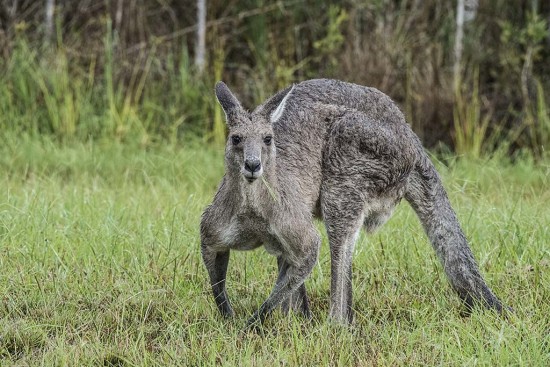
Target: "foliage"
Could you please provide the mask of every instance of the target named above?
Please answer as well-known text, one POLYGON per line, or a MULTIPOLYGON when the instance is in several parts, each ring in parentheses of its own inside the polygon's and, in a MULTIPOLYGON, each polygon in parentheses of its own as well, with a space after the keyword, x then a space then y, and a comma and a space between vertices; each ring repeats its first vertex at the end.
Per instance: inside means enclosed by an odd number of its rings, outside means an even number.
POLYGON ((461 152, 468 149, 491 151, 497 139, 515 151, 530 149, 537 158, 548 151, 543 125, 548 118, 550 78, 549 25, 550 5, 546 2, 529 1, 518 4, 504 0, 480 2, 476 17, 465 25, 462 85, 459 97, 452 87, 453 46, 455 27, 454 2, 381 0, 372 2, 357 1, 285 0, 273 2, 262 0, 232 0, 228 3, 208 1, 207 42, 207 68, 200 75, 191 64, 195 40, 195 0, 161 2, 145 0, 126 6, 123 1, 55 1, 56 42, 48 42, 43 24, 44 2, 20 0, 0 4, 0 51, 4 56, 0 62, 0 126, 20 131, 54 134, 59 140, 101 138, 140 141, 143 145, 159 139, 177 140, 188 135, 197 135, 220 145, 225 133, 223 118, 214 101, 212 90, 216 79, 223 79, 234 88, 246 106, 252 107, 288 84, 309 78, 334 77, 381 89, 400 104, 414 129, 428 147, 449 145, 461 152), (475 144, 457 146, 465 125, 475 126, 481 123, 478 135, 469 137, 475 144), (468 102, 480 100, 477 106, 468 107, 468 102))
POLYGON ((328 13, 328 23, 325 37, 314 42, 313 46, 320 56, 321 55, 327 57, 329 62, 334 69, 338 64, 338 60, 336 56, 340 50, 345 40, 344 36, 341 31, 342 25, 348 18, 347 12, 336 6, 330 6, 328 13))

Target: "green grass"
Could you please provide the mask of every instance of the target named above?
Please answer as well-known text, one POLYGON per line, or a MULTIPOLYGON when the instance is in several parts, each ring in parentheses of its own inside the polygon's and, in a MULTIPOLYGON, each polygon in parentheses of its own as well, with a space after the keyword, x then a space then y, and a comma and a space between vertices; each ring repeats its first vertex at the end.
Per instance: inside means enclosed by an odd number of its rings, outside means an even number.
POLYGON ((454 206, 486 278, 497 294, 517 311, 508 320, 477 308, 470 317, 463 316, 463 307, 452 292, 412 210, 403 202, 387 225, 373 236, 360 235, 354 260, 354 306, 357 318, 352 328, 337 327, 327 322, 330 274, 327 240, 325 236, 320 259, 307 283, 314 318, 311 322, 292 315, 288 317, 277 312, 267 321, 265 336, 241 333, 246 320, 269 294, 276 275, 276 261, 263 250, 232 253, 227 286, 238 316, 229 322, 218 317, 200 256, 198 226, 202 209, 210 202, 223 171, 223 150, 192 143, 182 145, 148 146, 104 142, 68 143, 4 134, 0 148, 0 365, 149 365, 305 366, 316 365, 366 366, 425 365, 510 365, 543 366, 550 365, 550 199, 548 162, 531 163, 527 158, 512 164, 494 160, 450 160, 438 164, 454 206))

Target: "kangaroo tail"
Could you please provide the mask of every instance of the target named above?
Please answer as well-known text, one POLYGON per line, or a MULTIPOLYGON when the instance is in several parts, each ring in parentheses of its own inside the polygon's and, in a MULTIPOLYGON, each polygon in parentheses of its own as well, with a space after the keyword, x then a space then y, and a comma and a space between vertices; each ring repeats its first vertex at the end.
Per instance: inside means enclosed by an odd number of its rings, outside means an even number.
POLYGON ((486 284, 481 275, 477 264, 451 205, 438 173, 426 154, 422 152, 421 157, 414 169, 407 187, 405 197, 415 211, 421 222, 453 288, 464 302, 469 310, 477 303, 481 303, 487 307, 502 311, 503 305, 486 284))

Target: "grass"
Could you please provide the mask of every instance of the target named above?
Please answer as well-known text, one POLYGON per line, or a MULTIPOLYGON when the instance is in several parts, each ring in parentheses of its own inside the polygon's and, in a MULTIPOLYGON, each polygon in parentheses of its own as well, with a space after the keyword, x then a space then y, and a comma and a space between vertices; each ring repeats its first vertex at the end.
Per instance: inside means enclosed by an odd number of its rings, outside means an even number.
POLYGON ((171 54, 161 58, 155 45, 135 56, 130 66, 125 65, 114 57, 115 49, 109 21, 102 54, 82 65, 74 60, 74 50, 63 44, 51 49, 41 48, 21 38, 15 41, 8 57, 0 60, 0 128, 4 131, 20 132, 26 134, 48 134, 63 142, 74 140, 81 141, 89 139, 111 139, 123 142, 138 141, 144 146, 154 142, 165 141, 175 142, 183 137, 205 135, 213 141, 220 133, 219 125, 221 114, 217 119, 217 131, 212 131, 208 117, 215 114, 212 100, 214 80, 209 75, 197 76, 190 64, 189 56, 185 50, 178 56, 171 54))
POLYGON ((487 281, 501 298, 517 312, 507 320, 477 308, 469 318, 449 286, 412 210, 404 202, 387 225, 373 236, 360 235, 354 260, 354 305, 357 320, 351 329, 327 324, 330 274, 326 236, 318 264, 307 282, 314 319, 309 321, 276 313, 267 322, 265 336, 241 333, 246 320, 267 296, 276 277, 276 260, 262 251, 232 253, 227 285, 237 313, 235 320, 223 321, 217 314, 200 257, 198 227, 201 211, 210 202, 223 171, 223 151, 192 142, 181 145, 136 145, 113 142, 61 142, 3 134, 0 149, 0 365, 116 365, 120 366, 215 365, 287 366, 332 365, 352 366, 439 365, 512 365, 541 366, 550 365, 550 228, 549 164, 520 158, 514 165, 498 159, 462 160, 451 158, 438 164, 449 194, 487 281))

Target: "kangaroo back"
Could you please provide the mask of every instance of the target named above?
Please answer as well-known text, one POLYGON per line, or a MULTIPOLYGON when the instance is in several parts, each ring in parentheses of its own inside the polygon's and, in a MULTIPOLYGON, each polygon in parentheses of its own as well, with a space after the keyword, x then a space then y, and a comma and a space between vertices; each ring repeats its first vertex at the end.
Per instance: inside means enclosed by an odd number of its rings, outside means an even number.
POLYGON ((305 81, 296 85, 293 94, 294 98, 300 101, 300 106, 317 103, 326 104, 353 109, 364 113, 370 118, 374 120, 384 121, 388 123, 405 123, 404 116, 395 103, 388 96, 377 89, 337 80, 325 79, 314 79, 305 81))
POLYGON ((482 302, 487 307, 502 311, 502 305, 483 280, 455 213, 451 206, 446 192, 435 168, 425 153, 422 154, 411 176, 406 192, 405 197, 417 214, 431 243, 444 267, 445 272, 452 286, 470 309, 475 302, 482 302))

